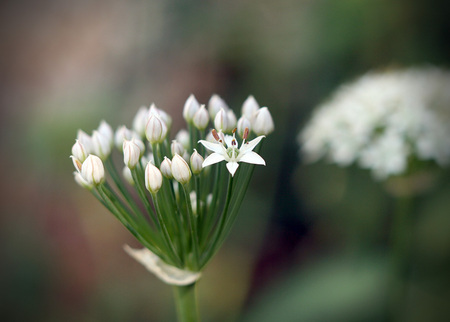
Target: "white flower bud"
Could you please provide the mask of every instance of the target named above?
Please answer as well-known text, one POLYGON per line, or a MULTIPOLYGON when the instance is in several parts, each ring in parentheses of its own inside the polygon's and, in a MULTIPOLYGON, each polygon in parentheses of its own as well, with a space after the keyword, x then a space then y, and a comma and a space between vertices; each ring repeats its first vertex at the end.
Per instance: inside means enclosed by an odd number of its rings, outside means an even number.
POLYGON ((241 112, 242 116, 245 116, 248 120, 252 120, 252 119, 257 111, 259 110, 260 106, 252 95, 250 95, 244 102, 242 106, 241 112))
POLYGON ((229 109, 226 114, 227 114, 227 127, 226 132, 232 132, 236 127, 237 120, 236 119, 235 113, 230 109, 229 109))
POLYGON ((189 149, 190 145, 190 139, 189 132, 185 129, 181 129, 176 135, 175 137, 176 141, 177 141, 182 144, 182 145, 186 150, 189 149))
POLYGON ((92 142, 93 152, 103 160, 107 159, 111 152, 111 141, 106 136, 99 132, 95 130, 93 132, 92 138, 92 142))
POLYGON ((123 169, 122 173, 124 178, 130 185, 134 185, 134 180, 131 171, 129 167, 125 166, 123 169))
POLYGON ((199 110, 200 106, 198 102, 193 94, 191 94, 187 100, 186 100, 183 111, 183 116, 187 123, 191 123, 196 112, 199 110))
POLYGON ((81 172, 76 171, 74 173, 73 171, 74 178, 77 184, 84 188, 89 189, 89 190, 93 188, 93 185, 88 183, 86 180, 84 180, 80 173, 81 172))
POLYGON ((167 178, 169 179, 173 179, 173 177, 171 167, 171 161, 169 158, 165 157, 164 156, 164 160, 161 162, 160 169, 161 173, 167 178))
POLYGON ((127 140, 131 140, 136 134, 125 126, 121 126, 116 130, 115 135, 115 143, 116 147, 119 151, 123 151, 123 143, 125 139, 127 140))
POLYGON ((171 150, 172 156, 175 156, 175 154, 183 155, 185 151, 185 149, 182 144, 175 140, 173 140, 171 144, 171 150))
POLYGON ((145 130, 149 115, 148 108, 145 106, 141 106, 138 111, 133 120, 132 124, 133 130, 137 132, 141 137, 145 137, 145 130))
POLYGON ((111 149, 113 147, 114 143, 114 132, 112 128, 106 121, 102 120, 97 130, 100 133, 106 137, 109 143, 111 149))
POLYGON ((92 143, 92 138, 86 133, 80 129, 77 134, 77 138, 84 147, 86 153, 88 154, 93 152, 92 143))
POLYGON ((274 123, 271 115, 267 107, 261 107, 256 113, 252 123, 252 128, 254 133, 259 136, 262 135, 267 135, 274 131, 274 123))
POLYGON ((204 130, 207 126, 209 122, 209 114, 205 107, 205 105, 201 105, 199 110, 194 114, 193 119, 193 123, 196 128, 200 130, 204 130))
POLYGON ((73 163, 74 166, 77 171, 80 172, 82 167, 82 162, 72 155, 69 157, 72 159, 73 163))
POLYGON ((190 163, 192 171, 195 174, 199 174, 202 170, 203 169, 202 164, 204 160, 204 158, 198 153, 196 149, 194 149, 194 151, 190 158, 190 163))
POLYGON ((138 144, 136 144, 134 137, 131 141, 127 140, 124 140, 123 147, 124 161, 125 165, 131 169, 135 168, 135 167, 138 163, 141 155, 141 151, 138 144))
POLYGON ((85 162, 84 161, 88 155, 83 144, 77 139, 76 138, 76 142, 72 147, 72 156, 81 162, 85 162))
POLYGON ((244 132, 247 127, 251 132, 251 123, 249 119, 244 115, 243 114, 239 120, 238 119, 237 126, 237 131, 240 137, 243 138, 244 132))
POLYGON ((151 113, 156 113, 165 124, 166 125, 168 129, 170 129, 172 124, 172 120, 171 116, 164 111, 164 110, 157 108, 155 104, 152 104, 150 107, 149 111, 149 115, 151 115, 151 113))
POLYGON ((216 130, 221 131, 226 131, 228 128, 228 118, 226 113, 224 109, 222 108, 216 115, 214 119, 214 125, 216 130))
POLYGON ((216 115, 220 110, 221 109, 228 110, 229 108, 228 106, 222 98, 216 94, 213 94, 208 103, 208 109, 210 116, 212 120, 215 119, 216 115))
POLYGON ((145 185, 148 191, 149 191, 153 194, 158 192, 162 185, 162 175, 160 170, 155 166, 151 163, 149 162, 146 167, 145 172, 145 185))
POLYGON ((89 155, 83 163, 81 169, 81 176, 88 184, 93 185, 98 185, 103 182, 105 178, 104 167, 101 159, 97 156, 93 155, 89 155))
POLYGON ((192 174, 188 164, 187 163, 180 155, 177 154, 173 157, 172 162, 171 168, 172 170, 172 174, 175 180, 176 180, 182 184, 184 184, 188 183, 190 179, 192 174))
POLYGON ((162 119, 155 113, 151 113, 146 126, 146 136, 148 140, 151 144, 159 143, 163 142, 167 134, 168 129, 166 125, 162 119))

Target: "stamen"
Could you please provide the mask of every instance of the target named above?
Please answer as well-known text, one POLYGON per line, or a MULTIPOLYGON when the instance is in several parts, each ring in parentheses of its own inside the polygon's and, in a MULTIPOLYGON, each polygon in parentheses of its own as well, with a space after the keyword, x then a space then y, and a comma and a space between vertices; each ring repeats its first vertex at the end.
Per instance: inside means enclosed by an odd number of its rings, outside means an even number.
POLYGON ((231 142, 232 145, 235 146, 237 145, 237 143, 235 139, 234 138, 231 142))
POLYGON ((217 135, 217 131, 214 129, 213 128, 212 132, 211 132, 216 141, 222 142, 221 141, 218 134, 217 135))
POLYGON ((236 133, 237 129, 238 128, 234 128, 232 132, 234 135, 236 133))
POLYGON ((249 131, 250 130, 246 127, 243 134, 243 140, 246 140, 248 137, 249 131))

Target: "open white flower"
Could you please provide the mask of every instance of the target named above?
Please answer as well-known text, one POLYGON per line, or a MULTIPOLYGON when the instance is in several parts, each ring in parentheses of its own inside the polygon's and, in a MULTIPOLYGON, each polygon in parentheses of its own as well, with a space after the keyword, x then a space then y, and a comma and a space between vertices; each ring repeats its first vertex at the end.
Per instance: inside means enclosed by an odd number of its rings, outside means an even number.
POLYGON ((242 162, 260 165, 265 165, 264 159, 255 152, 253 150, 256 146, 265 136, 260 136, 249 142, 245 142, 245 137, 243 140, 240 148, 239 149, 234 132, 232 136, 220 133, 221 137, 219 135, 214 129, 212 133, 217 142, 212 142, 201 140, 198 142, 202 144, 209 150, 214 151, 203 161, 202 167, 206 167, 213 164, 223 161, 227 161, 226 167, 233 177, 239 166, 238 162, 242 162))

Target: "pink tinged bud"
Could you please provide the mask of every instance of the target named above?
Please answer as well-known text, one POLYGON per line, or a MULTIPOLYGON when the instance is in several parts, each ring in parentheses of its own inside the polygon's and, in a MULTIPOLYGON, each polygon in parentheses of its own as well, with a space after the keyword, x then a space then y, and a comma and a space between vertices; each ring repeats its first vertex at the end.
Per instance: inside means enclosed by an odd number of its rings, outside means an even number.
POLYGON ((131 169, 135 168, 135 167, 138 163, 141 155, 141 151, 138 144, 136 144, 135 139, 130 140, 132 141, 125 140, 123 144, 123 148, 124 160, 125 165, 131 169))
POLYGON ((173 177, 171 167, 171 163, 172 163, 170 159, 166 157, 163 158, 165 159, 161 162, 160 169, 161 173, 167 178, 169 179, 173 179, 173 177))
POLYGON ((187 163, 180 155, 177 154, 173 157, 172 162, 172 167, 171 165, 172 173, 174 179, 182 184, 186 184, 190 181, 191 175, 191 171, 188 164, 187 163))
POLYGON ((84 180, 80 173, 81 172, 76 171, 74 173, 73 171, 74 177, 74 178, 77 184, 84 188, 89 189, 89 190, 93 188, 93 185, 88 183, 86 180, 84 180))
POLYGON ((262 135, 267 135, 274 131, 274 123, 271 115, 267 107, 262 107, 256 113, 252 123, 252 128, 254 133, 259 136, 262 135))
POLYGON ((81 175, 84 180, 89 184, 95 186, 100 184, 104 181, 105 177, 104 168, 103 164, 100 158, 94 155, 89 155, 83 163, 81 170, 81 175))
POLYGON ((230 132, 234 130, 236 127, 237 120, 236 119, 235 113, 230 109, 226 112, 227 116, 227 127, 226 132, 230 132))
POLYGON ((216 115, 214 119, 214 125, 216 130, 221 131, 226 131, 228 127, 228 118, 226 113, 224 109, 221 109, 216 115))
POLYGON ((167 134, 168 129, 166 125, 158 115, 154 113, 153 112, 150 116, 146 126, 146 136, 148 140, 151 144, 159 143, 163 142, 167 134))
POLYGON ((198 102, 193 94, 192 93, 186 101, 183 110, 183 116, 187 123, 192 123, 193 118, 196 112, 199 110, 200 106, 198 102))
POLYGON ((97 131, 93 131, 92 140, 93 152, 103 160, 107 159, 111 152, 111 143, 109 139, 104 135, 97 131))
POLYGON ((77 137, 78 141, 83 145, 87 154, 94 152, 93 150, 92 143, 92 139, 88 134, 81 130, 78 130, 77 137))
POLYGON ((124 178, 130 185, 134 185, 134 181, 130 168, 129 169, 126 165, 123 169, 122 174, 124 178))
POLYGON ((185 151, 185 149, 182 144, 175 140, 173 140, 171 144, 171 150, 172 156, 175 156, 175 154, 183 155, 185 151))
POLYGON ((149 115, 148 108, 145 106, 141 106, 134 118, 132 124, 133 130, 137 132, 140 136, 140 137, 144 137, 145 135, 145 130, 149 115))
POLYGON ((85 158, 86 159, 88 154, 87 153, 83 144, 77 139, 76 138, 76 142, 72 147, 72 156, 81 162, 84 162, 85 158))
POLYGON ((200 130, 204 130, 208 126, 209 120, 209 114, 205 107, 205 105, 201 105, 200 109, 195 113, 193 119, 193 123, 196 128, 200 130))
POLYGON ((190 137, 188 131, 184 129, 182 129, 176 134, 175 138, 177 142, 181 143, 184 148, 185 149, 189 149, 190 143, 190 137))
POLYGON ((151 163, 149 162, 146 167, 145 172, 145 185, 148 191, 149 191, 153 194, 158 192, 162 185, 162 175, 160 170, 155 166, 151 163))
POLYGON ((260 106, 252 95, 250 95, 244 102, 242 106, 241 114, 247 118, 247 119, 252 120, 252 119, 257 111, 259 110, 260 106))
POLYGON ((190 159, 190 163, 192 171, 195 174, 199 174, 202 170, 203 169, 202 164, 204 160, 204 158, 198 153, 196 149, 194 149, 194 153, 191 155, 190 159))
POLYGON ((211 119, 215 119, 215 118, 217 114, 221 109, 228 110, 229 108, 228 106, 222 98, 216 94, 213 94, 208 103, 208 109, 211 119))
POLYGON ((238 119, 237 126, 237 131, 240 137, 243 138, 245 129, 251 130, 251 123, 249 119, 244 115, 243 114, 239 120, 238 119))

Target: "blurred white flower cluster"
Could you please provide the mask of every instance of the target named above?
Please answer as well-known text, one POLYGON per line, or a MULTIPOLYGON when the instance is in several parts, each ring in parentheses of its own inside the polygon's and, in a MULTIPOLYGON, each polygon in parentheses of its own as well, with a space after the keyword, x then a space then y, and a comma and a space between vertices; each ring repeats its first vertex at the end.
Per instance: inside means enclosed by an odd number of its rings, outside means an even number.
POLYGON ((435 68, 427 68, 415 68, 399 71, 390 71, 383 73, 370 73, 350 84, 342 87, 325 103, 316 109, 310 121, 298 137, 303 155, 307 161, 313 162, 324 157, 341 166, 347 166, 356 162, 360 167, 371 170, 375 178, 382 180, 390 176, 404 174, 408 169, 411 160, 432 160, 442 167, 450 163, 450 72, 435 68))

